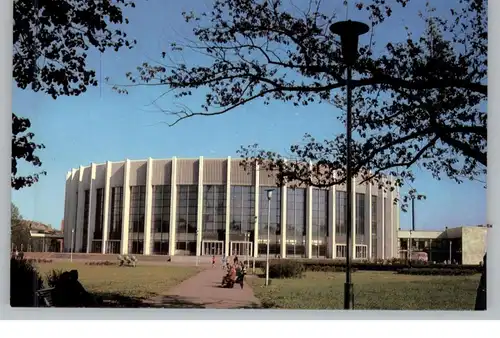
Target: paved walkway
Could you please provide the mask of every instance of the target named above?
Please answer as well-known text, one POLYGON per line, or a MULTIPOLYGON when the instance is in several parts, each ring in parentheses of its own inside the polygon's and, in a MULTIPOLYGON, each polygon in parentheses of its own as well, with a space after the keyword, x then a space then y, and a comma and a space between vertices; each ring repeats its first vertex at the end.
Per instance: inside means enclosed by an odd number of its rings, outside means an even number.
POLYGON ((174 308, 213 308, 217 309, 240 308, 258 308, 260 305, 259 301, 254 295, 250 286, 246 282, 242 290, 239 285, 235 285, 233 289, 221 288, 220 285, 224 272, 220 267, 212 268, 211 267, 204 270, 173 288, 164 295, 157 296, 147 301, 154 306, 174 308))

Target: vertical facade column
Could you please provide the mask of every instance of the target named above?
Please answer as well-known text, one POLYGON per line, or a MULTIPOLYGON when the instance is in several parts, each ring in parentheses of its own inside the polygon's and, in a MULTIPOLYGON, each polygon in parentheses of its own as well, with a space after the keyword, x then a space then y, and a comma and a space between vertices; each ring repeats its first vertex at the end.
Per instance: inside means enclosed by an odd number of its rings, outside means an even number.
POLYGON ((78 194, 76 224, 75 228, 74 241, 74 252, 82 252, 82 247, 84 219, 84 206, 85 196, 83 183, 84 171, 84 167, 80 165, 78 172, 78 189, 77 187, 78 194))
POLYGON ((281 233, 281 239, 280 252, 281 258, 285 258, 287 253, 287 186, 285 183, 281 188, 281 196, 280 217, 281 223, 280 227, 281 233))
POLYGON ((231 217, 230 213, 231 209, 231 159, 230 155, 227 159, 227 168, 226 173, 227 171, 226 184, 226 206, 225 229, 225 233, 224 254, 225 256, 229 256, 230 234, 230 227, 231 217))
POLYGON ((384 202, 385 194, 383 186, 382 188, 378 190, 377 205, 377 258, 385 259, 385 203, 384 202))
POLYGON ((67 235, 68 251, 72 246, 74 251, 74 245, 72 233, 73 230, 76 229, 77 220, 78 198, 78 186, 77 177, 78 169, 72 169, 70 179, 70 183, 69 196, 70 194, 69 216, 68 223, 64 225, 67 230, 67 235))
POLYGON ((356 178, 352 178, 352 199, 351 218, 352 240, 352 253, 351 255, 352 259, 356 259, 356 221, 357 207, 356 198, 357 180, 356 178))
POLYGON ((91 248, 95 226, 95 218, 96 204, 95 200, 96 192, 96 164, 92 162, 91 167, 90 181, 89 196, 89 208, 87 236, 87 248, 86 253, 91 253, 91 248))
POLYGON ((429 242, 429 256, 428 258, 429 262, 433 262, 432 259, 432 239, 430 239, 429 242))
POLYGON ((259 165, 257 162, 255 165, 255 177, 254 188, 255 192, 254 211, 254 249, 253 251, 254 257, 258 257, 259 234, 259 215, 260 193, 260 188, 259 179, 260 181, 259 165))
POLYGON ((151 255, 151 239, 152 217, 152 205, 153 195, 152 193, 153 189, 152 185, 153 169, 153 160, 150 156, 147 161, 147 169, 146 174, 145 209, 144 232, 144 255, 151 255))
POLYGON ((111 176, 112 164, 110 161, 106 161, 106 166, 104 196, 103 225, 102 254, 106 254, 107 245, 109 230, 109 224, 110 216, 109 218, 110 198, 110 180, 111 176))
POLYGON ((312 258, 312 198, 313 189, 310 185, 306 189, 306 251, 306 258, 312 258))
POLYGON ((126 159, 124 166, 123 189, 123 200, 122 221, 121 252, 122 255, 128 254, 129 248, 129 232, 130 200, 130 195, 131 191, 130 184, 130 159, 126 159))
POLYGON ((65 250, 69 252, 70 248, 71 232, 73 225, 73 219, 75 218, 73 215, 73 211, 76 207, 77 202, 75 199, 76 195, 73 188, 73 170, 67 173, 66 190, 66 196, 67 200, 65 213, 64 226, 64 240, 65 250))
POLYGON ((328 250, 328 257, 334 259, 336 258, 336 190, 335 186, 331 186, 328 192, 329 197, 328 200, 328 214, 329 216, 328 221, 329 233, 327 246, 328 250))
POLYGON ((399 257, 399 246, 398 231, 400 227, 400 194, 399 187, 396 187, 396 196, 398 197, 398 201, 394 206, 393 204, 394 209, 393 214, 392 230, 393 238, 393 257, 399 257))
POLYGON ((170 216, 170 220, 169 243, 169 255, 174 257, 176 249, 176 236, 177 204, 177 158, 172 156, 171 165, 171 185, 170 216))
POLYGON ((385 207, 386 216, 385 214, 385 245, 386 255, 388 259, 394 257, 393 246, 393 226, 394 228, 393 219, 393 210, 394 200, 395 194, 394 196, 394 191, 390 189, 393 187, 394 182, 392 178, 390 178, 390 185, 391 185, 389 189, 387 193, 387 204, 385 207))
MULTIPOLYGON (((306 208, 306 213, 305 211, 306 219, 306 233, 305 248, 305 252, 306 258, 312 258, 312 195, 313 191, 312 186, 307 186, 306 191, 306 202, 305 200, 306 208)), ((312 162, 309 162, 309 171, 312 172, 312 162)))
POLYGON ((70 212, 71 184, 71 173, 70 171, 66 173, 65 192, 64 218, 63 225, 63 237, 64 251, 67 251, 68 247, 68 233, 67 228, 70 224, 69 219, 70 212))
POLYGON ((197 224, 196 247, 196 256, 200 256, 201 254, 202 231, 203 227, 203 209, 204 211, 203 204, 203 162, 204 164, 203 156, 199 157, 198 181, 197 209, 197 224))
POLYGON ((366 185, 365 198, 365 234, 368 234, 368 238, 367 257, 371 262, 372 259, 372 225, 371 227, 372 221, 372 183, 367 181, 366 185))
POLYGON ((79 187, 79 174, 78 169, 75 169, 73 174, 72 175, 73 196, 74 204, 72 215, 72 226, 70 231, 70 244, 73 248, 73 253, 76 249, 75 247, 76 239, 77 219, 79 204, 79 197, 78 193, 79 187), (73 234, 74 231, 74 236, 73 234))

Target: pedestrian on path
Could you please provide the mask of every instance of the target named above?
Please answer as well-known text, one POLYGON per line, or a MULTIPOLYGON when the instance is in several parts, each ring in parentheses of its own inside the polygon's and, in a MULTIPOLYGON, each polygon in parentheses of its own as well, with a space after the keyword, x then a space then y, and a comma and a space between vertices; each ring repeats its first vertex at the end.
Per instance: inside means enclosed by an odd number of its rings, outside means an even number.
POLYGON ((216 259, 215 255, 213 255, 212 260, 212 268, 214 268, 216 263, 216 259))
POLYGON ((225 270, 226 266, 227 259, 226 258, 225 254, 223 254, 221 259, 222 269, 225 270))
POLYGON ((244 281, 245 271, 243 263, 241 263, 237 268, 237 282, 240 284, 241 288, 242 290, 244 286, 244 281))

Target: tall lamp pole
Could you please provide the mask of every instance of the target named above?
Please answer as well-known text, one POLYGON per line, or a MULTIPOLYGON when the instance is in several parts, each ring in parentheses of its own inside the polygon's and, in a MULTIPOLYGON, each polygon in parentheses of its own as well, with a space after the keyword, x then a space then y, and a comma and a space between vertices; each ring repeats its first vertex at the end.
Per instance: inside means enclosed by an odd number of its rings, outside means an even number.
POLYGON ((412 231, 415 231, 415 198, 412 198, 412 231))
POLYGON ((347 203, 347 217, 346 246, 346 280, 344 286, 344 309, 353 309, 353 286, 351 276, 351 267, 352 259, 351 255, 352 227, 352 207, 353 203, 352 196, 352 177, 353 177, 351 156, 352 130, 352 86, 351 82, 352 76, 352 67, 358 59, 358 44, 359 36, 369 31, 369 26, 360 22, 349 20, 335 23, 330 26, 331 32, 340 36, 341 42, 342 54, 344 63, 347 68, 347 107, 346 128, 347 150, 346 177, 347 203))
MULTIPOLYGON (((198 268, 199 265, 199 259, 198 252, 196 252, 196 263, 195 263, 198 268)), ((196 239, 198 243, 198 234, 199 232, 197 228, 196 233, 196 239)))
POLYGON ((267 191, 268 206, 267 223, 267 238, 266 267, 266 276, 265 285, 268 286, 269 284, 269 256, 270 252, 269 248, 270 234, 270 222, 271 202, 273 189, 270 189, 265 191, 267 191))
POLYGON ((71 245, 70 258, 70 262, 74 261, 73 260, 74 243, 74 236, 75 230, 74 228, 70 231, 72 232, 71 241, 71 245))
POLYGON ((248 267, 249 263, 249 251, 250 245, 249 243, 250 235, 247 231, 245 234, 246 244, 245 242, 245 247, 246 261, 245 266, 248 267))
MULTIPOLYGON (((253 247, 252 252, 252 272, 255 276, 255 258, 258 253, 258 238, 255 237, 255 231, 254 233, 254 242, 252 243, 253 247), (257 250, 255 250, 255 243, 257 243, 257 250)), ((256 215, 254 218, 254 230, 257 226, 258 228, 258 218, 256 215)))
POLYGON ((408 250, 409 254, 409 258, 408 259, 411 265, 412 257, 412 253, 413 249, 412 244, 413 239, 412 238, 412 232, 416 231, 415 230, 415 199, 413 196, 411 200, 412 202, 412 227, 410 231, 410 236, 408 250))

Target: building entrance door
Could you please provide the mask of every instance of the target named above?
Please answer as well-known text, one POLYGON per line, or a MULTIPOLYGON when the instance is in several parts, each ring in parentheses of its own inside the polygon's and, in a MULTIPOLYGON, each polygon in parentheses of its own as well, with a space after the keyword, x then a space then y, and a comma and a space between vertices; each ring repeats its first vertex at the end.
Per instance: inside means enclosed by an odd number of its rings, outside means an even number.
POLYGON ((223 254, 224 250, 224 242, 222 241, 215 241, 205 240, 207 241, 202 241, 202 255, 211 256, 220 256, 223 254))
POLYGON ((251 257, 252 255, 252 248, 253 250, 252 242, 240 241, 232 241, 231 244, 230 248, 231 256, 246 256, 251 257))

